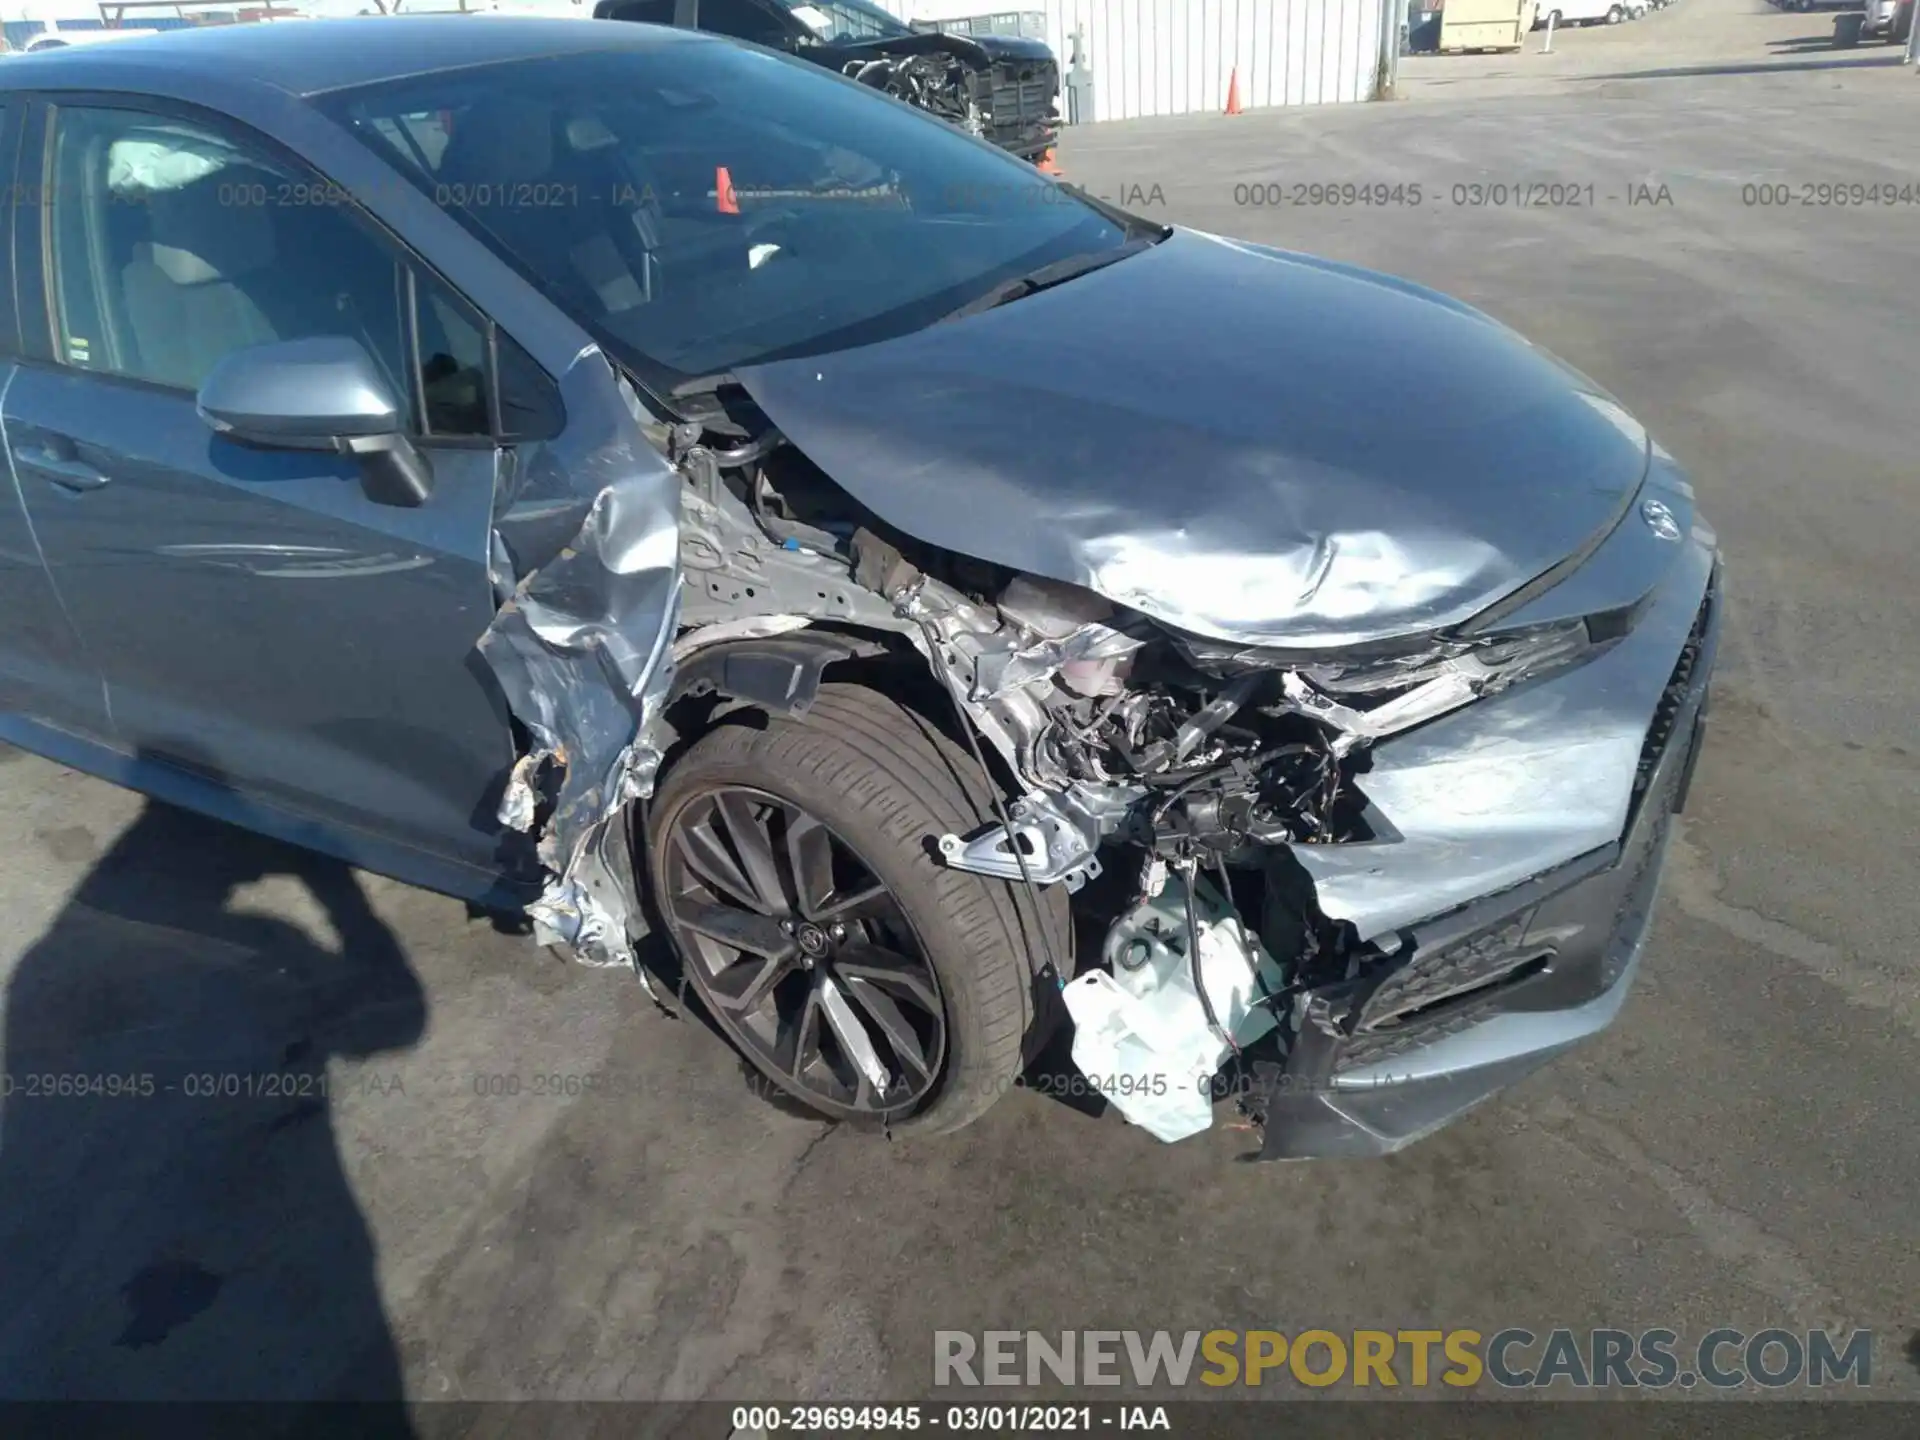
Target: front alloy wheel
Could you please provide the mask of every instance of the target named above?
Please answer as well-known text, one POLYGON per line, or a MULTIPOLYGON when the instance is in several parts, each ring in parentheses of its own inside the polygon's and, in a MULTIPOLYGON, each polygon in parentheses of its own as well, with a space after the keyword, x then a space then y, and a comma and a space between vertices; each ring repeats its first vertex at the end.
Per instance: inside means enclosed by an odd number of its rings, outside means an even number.
POLYGON ((945 866, 934 841, 945 833, 970 833, 990 820, 993 782, 953 738, 882 690, 826 682, 804 716, 752 713, 722 721, 668 764, 647 815, 647 875, 655 905, 689 988, 744 1057, 775 1086, 830 1119, 875 1121, 932 1132, 955 1130, 979 1116, 1014 1084, 1054 1009, 1036 1002, 1036 979, 1045 955, 1071 966, 1067 903, 1061 886, 1039 892, 945 866))
POLYGON ((666 833, 661 907, 694 986, 728 1036, 763 1069, 823 1112, 846 1118, 884 1117, 910 1110, 934 1085, 945 1057, 946 1023, 939 982, 898 902, 861 857, 814 814, 762 790, 718 785, 679 809, 666 833))

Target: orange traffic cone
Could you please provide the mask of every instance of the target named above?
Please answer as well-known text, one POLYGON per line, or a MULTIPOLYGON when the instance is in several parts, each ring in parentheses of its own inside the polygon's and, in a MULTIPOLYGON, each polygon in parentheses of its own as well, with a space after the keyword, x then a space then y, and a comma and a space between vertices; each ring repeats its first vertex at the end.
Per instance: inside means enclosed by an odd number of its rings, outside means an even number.
POLYGON ((727 167, 722 166, 716 168, 715 194, 718 213, 736 215, 740 214, 736 193, 727 167))
POLYGON ((1224 113, 1229 116, 1242 114, 1243 108, 1238 87, 1237 66, 1231 71, 1230 82, 1224 113))
POLYGON ((1051 147, 1041 155, 1037 167, 1041 173, 1053 176, 1059 176, 1063 173, 1057 162, 1055 149, 1051 147))

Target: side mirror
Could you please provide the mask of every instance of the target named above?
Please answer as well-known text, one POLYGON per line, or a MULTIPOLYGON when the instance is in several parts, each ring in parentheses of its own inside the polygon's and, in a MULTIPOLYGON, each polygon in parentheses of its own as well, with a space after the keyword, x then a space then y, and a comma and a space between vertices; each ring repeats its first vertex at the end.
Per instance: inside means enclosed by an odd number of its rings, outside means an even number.
POLYGON ((401 408, 384 376, 359 342, 339 335, 262 344, 233 352, 219 361, 203 382, 197 396, 197 412, 216 433, 263 448, 330 451, 361 458, 363 491, 376 503, 407 507, 422 505, 432 488, 430 465, 403 432, 401 408))

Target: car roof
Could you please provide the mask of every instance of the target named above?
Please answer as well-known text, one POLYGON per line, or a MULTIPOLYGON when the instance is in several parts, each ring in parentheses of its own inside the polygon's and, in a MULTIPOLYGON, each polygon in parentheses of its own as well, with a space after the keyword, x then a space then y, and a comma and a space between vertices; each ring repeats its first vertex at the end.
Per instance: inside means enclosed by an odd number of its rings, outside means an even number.
POLYGON ((216 105, 223 89, 264 84, 299 96, 518 59, 609 49, 648 50, 676 44, 724 43, 698 33, 621 21, 449 13, 320 19, 293 24, 251 23, 166 31, 112 45, 69 47, 7 57, 0 65, 0 89, 91 88, 141 91, 143 78, 169 77, 168 90, 184 78, 216 105))

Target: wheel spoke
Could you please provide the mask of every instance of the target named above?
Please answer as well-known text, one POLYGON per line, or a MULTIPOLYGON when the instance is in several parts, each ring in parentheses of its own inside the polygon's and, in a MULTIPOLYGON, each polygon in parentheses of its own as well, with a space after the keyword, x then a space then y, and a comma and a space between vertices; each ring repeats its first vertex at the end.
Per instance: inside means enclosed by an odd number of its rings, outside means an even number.
POLYGON ((829 831, 819 821, 804 813, 788 811, 785 837, 788 864, 792 880, 792 904, 802 917, 817 918, 832 894, 834 885, 832 843, 829 831))
POLYGON ((921 1080, 931 1079, 931 1068, 920 1038, 897 1003, 879 986, 862 976, 846 975, 845 991, 855 1006, 863 1011, 884 1037, 904 1070, 910 1070, 921 1080))
POLYGON ((736 791, 724 791, 717 797, 716 808, 722 825, 757 901, 755 908, 770 914, 782 913, 788 908, 765 821, 755 814, 756 805, 748 796, 736 791))
POLYGON ((767 957, 749 956, 735 963, 715 977, 714 998, 716 1003, 728 1010, 744 1013, 757 1009, 765 1000, 776 983, 794 969, 794 958, 790 956, 767 957), (756 965, 757 969, 737 994, 731 994, 719 981, 743 968, 756 965))
POLYGON ((944 1067, 949 1040, 940 983, 921 949, 914 925, 867 860, 827 820, 780 796, 752 785, 715 784, 682 808, 658 845, 666 864, 659 903, 688 976, 715 1023, 778 1085, 834 1116, 904 1114, 931 1092, 944 1067))
POLYGON ((891 1077, 873 1042, 872 1038, 847 1000, 844 991, 830 974, 821 978, 818 985, 822 1011, 843 1053, 851 1063, 856 1074, 866 1077, 879 1092, 890 1086, 891 1077))
POLYGON ((793 955, 795 948, 792 936, 782 930, 771 917, 749 913, 733 907, 708 905, 688 900, 672 901, 672 919, 686 928, 740 950, 768 958, 783 958, 793 955))
POLYGON ((818 988, 809 986, 801 1011, 792 1026, 793 1042, 787 1066, 788 1072, 795 1080, 804 1084, 804 1074, 819 1057, 819 1034, 822 1016, 818 988))
POLYGON ((764 914, 771 913, 757 896, 751 883, 735 862, 726 845, 715 832, 711 817, 704 821, 680 827, 676 832, 676 840, 682 856, 695 877, 716 894, 764 914))
POLYGON ((884 885, 876 881, 843 895, 835 895, 830 902, 808 917, 818 922, 881 918, 892 909, 892 902, 884 885))
POLYGON ((929 1014, 940 1014, 939 994, 924 971, 907 957, 877 945, 848 946, 835 962, 835 968, 842 976, 867 982, 929 1014))

